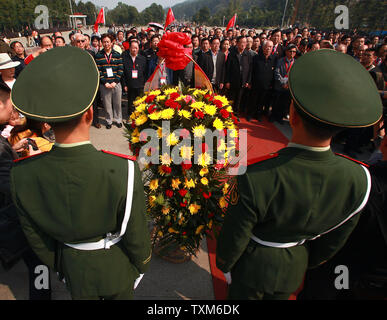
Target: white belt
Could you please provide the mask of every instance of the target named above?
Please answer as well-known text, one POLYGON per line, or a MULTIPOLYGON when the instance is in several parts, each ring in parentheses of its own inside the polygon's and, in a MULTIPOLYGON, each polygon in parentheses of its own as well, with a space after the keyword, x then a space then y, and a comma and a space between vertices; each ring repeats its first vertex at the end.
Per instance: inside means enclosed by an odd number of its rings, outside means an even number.
POLYGON ((300 241, 296 242, 282 243, 271 242, 262 240, 257 237, 253 235, 252 234, 251 239, 260 244, 265 246, 279 248, 287 248, 301 245, 308 241, 314 240, 338 228, 339 227, 358 213, 363 209, 368 201, 371 189, 371 177, 369 172, 368 169, 363 166, 362 167, 365 171, 367 179, 367 188, 365 196, 362 202, 359 207, 344 220, 337 225, 330 229, 312 238, 308 239, 304 239, 300 241))
POLYGON ((123 221, 121 227, 120 233, 111 234, 113 233, 108 233, 105 238, 97 242, 73 244, 66 243, 64 244, 75 249, 82 250, 89 250, 110 249, 111 246, 119 242, 124 234, 125 233, 130 216, 132 204, 133 195, 134 177, 134 163, 130 160, 128 160, 128 178, 127 193, 125 213, 123 221))

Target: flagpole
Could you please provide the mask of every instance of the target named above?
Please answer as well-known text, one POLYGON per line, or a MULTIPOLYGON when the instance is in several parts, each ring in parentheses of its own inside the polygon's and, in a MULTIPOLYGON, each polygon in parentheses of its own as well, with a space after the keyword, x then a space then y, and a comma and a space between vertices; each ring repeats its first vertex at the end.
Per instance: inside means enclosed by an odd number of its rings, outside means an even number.
POLYGON ((284 20, 285 16, 288 3, 288 0, 286 0, 284 11, 281 24, 281 30, 283 28, 284 20))

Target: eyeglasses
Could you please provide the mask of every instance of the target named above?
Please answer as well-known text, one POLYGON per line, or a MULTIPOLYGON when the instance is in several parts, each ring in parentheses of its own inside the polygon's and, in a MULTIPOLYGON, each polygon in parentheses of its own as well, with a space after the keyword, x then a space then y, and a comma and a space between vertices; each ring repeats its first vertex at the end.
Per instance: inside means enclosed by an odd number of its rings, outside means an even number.
POLYGON ((293 50, 288 51, 292 53, 297 53, 297 51, 293 50))
POLYGON ((77 43, 83 42, 82 43, 87 41, 85 40, 77 40, 77 43))

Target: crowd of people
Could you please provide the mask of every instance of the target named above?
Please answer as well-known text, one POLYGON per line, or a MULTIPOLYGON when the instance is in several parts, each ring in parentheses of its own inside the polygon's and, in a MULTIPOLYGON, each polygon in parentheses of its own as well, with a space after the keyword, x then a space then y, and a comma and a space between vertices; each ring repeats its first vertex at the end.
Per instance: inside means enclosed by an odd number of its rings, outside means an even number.
MULTIPOLYGON (((265 116, 269 121, 281 124, 290 116, 294 118, 297 112, 291 105, 293 97, 289 83, 289 74, 296 60, 310 52, 325 49, 336 50, 351 56, 371 74, 385 107, 386 99, 385 91, 387 75, 386 68, 387 38, 381 39, 377 36, 369 37, 341 32, 322 32, 315 30, 294 28, 285 30, 275 29, 258 32, 254 29, 240 29, 224 30, 220 28, 188 27, 171 27, 169 31, 177 31, 189 34, 192 40, 192 57, 205 73, 216 92, 227 96, 233 103, 234 112, 240 117, 245 117, 247 121, 262 121, 265 116)), ((71 32, 67 40, 60 32, 39 38, 38 44, 40 48, 27 56, 22 42, 18 41, 11 42, 9 48, 1 42, 0 65, 0 82, 3 87, 3 96, 7 96, 25 67, 38 56, 55 47, 74 46, 86 51, 94 60, 98 68, 100 83, 98 93, 93 103, 92 123, 97 129, 101 128, 100 110, 103 109, 106 129, 111 129, 113 125, 121 129, 123 121, 122 98, 126 94, 128 101, 128 114, 133 111, 132 104, 136 97, 143 93, 145 84, 157 68, 160 72, 159 85, 183 83, 187 86, 194 86, 194 66, 191 62, 182 70, 175 71, 168 69, 162 59, 157 55, 159 42, 162 36, 159 29, 141 28, 139 33, 135 27, 128 30, 111 31, 101 35, 96 33, 89 35, 79 32, 71 32)), ((16 151, 25 153, 26 149, 30 152, 34 147, 46 151, 50 150, 54 141, 51 128, 43 122, 26 121, 23 116, 19 115, 10 121, 1 123, 2 142, 4 146, 10 144, 12 148, 8 150, 7 160, 17 158, 16 151), (30 137, 44 139, 49 143, 44 142, 35 146, 30 137)), ((375 148, 384 136, 383 119, 371 126, 347 129, 341 136, 346 141, 347 153, 358 152, 360 147, 372 141, 375 148)), ((30 272, 36 264, 41 263, 33 253, 29 252, 25 262, 31 265, 30 272)))
MULTIPOLYGON (((361 34, 342 32, 323 32, 316 29, 299 28, 267 30, 243 29, 236 28, 227 30, 218 27, 212 28, 182 26, 178 27, 172 26, 169 31, 177 31, 189 34, 192 40, 192 56, 205 73, 216 91, 227 96, 233 103, 234 112, 250 121, 254 119, 261 121, 263 116, 267 116, 270 121, 282 124, 288 116, 291 97, 287 83, 287 76, 295 60, 308 52, 323 49, 336 50, 352 56, 369 71, 380 91, 385 90, 387 41, 377 36, 365 36, 361 34)), ((50 36, 37 37, 40 50, 35 52, 34 56, 50 48, 68 45, 76 46, 88 51, 95 59, 101 75, 101 83, 99 92, 94 104, 95 115, 94 126, 101 129, 99 109, 104 108, 106 128, 110 129, 114 123, 118 127, 122 127, 122 96, 127 95, 129 116, 132 110, 132 101, 143 92, 144 84, 163 60, 157 56, 158 44, 162 36, 160 28, 143 28, 139 31, 134 27, 130 29, 110 27, 106 34, 93 33, 89 35, 80 31, 73 31, 66 40, 59 31, 50 36)), ((383 127, 378 124, 374 129, 358 130, 349 130, 340 137, 345 142, 345 152, 353 156, 362 152, 362 146, 369 147, 372 151, 377 144, 379 135, 383 136, 384 132, 379 130, 383 127)), ((160 78, 161 84, 177 84, 181 81, 187 86, 194 86, 194 77, 193 64, 189 63, 184 70, 173 71, 161 64, 159 70, 164 73, 160 78)), ((19 40, 11 44, 12 60, 20 62, 13 77, 17 78, 27 61, 23 45, 19 40)))

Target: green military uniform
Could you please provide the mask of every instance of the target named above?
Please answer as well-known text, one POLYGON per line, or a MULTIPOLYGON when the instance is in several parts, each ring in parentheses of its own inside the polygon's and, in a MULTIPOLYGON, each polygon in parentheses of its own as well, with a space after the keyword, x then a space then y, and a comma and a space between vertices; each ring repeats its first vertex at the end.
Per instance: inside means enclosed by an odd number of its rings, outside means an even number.
MULTIPOLYGON (((371 177, 364 165, 334 154, 329 147, 313 147, 290 143, 287 147, 248 167, 246 173, 238 177, 238 201, 228 208, 224 224, 218 240, 217 249, 217 265, 231 280, 229 291, 229 299, 286 299, 301 285, 306 268, 317 266, 332 257, 343 245, 356 225, 361 211, 367 202, 371 187, 371 177)), ((320 50, 303 56, 295 63, 289 76, 289 86, 296 109, 310 119, 336 127, 356 127, 367 126, 377 122, 381 118, 382 105, 371 77, 350 57, 332 50, 320 50)))
MULTIPOLYGON (((32 247, 42 261, 63 275, 73 299, 128 299, 132 297, 134 281, 148 269, 151 256, 150 236, 147 225, 144 193, 140 170, 137 163, 130 157, 120 156, 96 150, 88 140, 74 144, 55 144, 50 152, 25 159, 16 163, 11 173, 13 199, 18 211, 23 229, 32 247)), ((98 84, 98 72, 94 62, 88 53, 76 48, 56 48, 35 59, 20 77, 12 94, 12 99, 16 108, 28 117, 52 122, 72 119, 79 116, 91 106, 98 84), (40 85, 50 93, 50 85, 54 93, 61 85, 61 90, 70 92, 63 100, 49 106, 41 101, 40 108, 35 99, 38 93, 32 94, 36 87, 29 91, 25 89, 25 85, 35 86, 30 80, 34 77, 39 77, 34 81, 41 81, 40 85), (70 91, 70 87, 81 89, 78 94, 70 91), (56 83, 49 84, 51 76, 57 79, 56 83), (29 97, 22 96, 27 91, 32 93, 29 97), (50 63, 55 61, 55 68, 50 63), (43 75, 37 74, 38 69, 43 75), (65 77, 60 75, 66 73, 65 77), (78 106, 74 105, 78 101, 78 106)))

